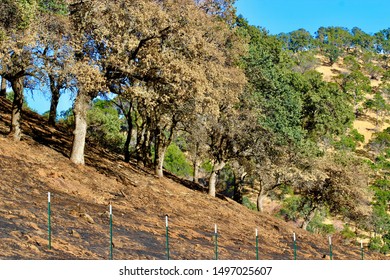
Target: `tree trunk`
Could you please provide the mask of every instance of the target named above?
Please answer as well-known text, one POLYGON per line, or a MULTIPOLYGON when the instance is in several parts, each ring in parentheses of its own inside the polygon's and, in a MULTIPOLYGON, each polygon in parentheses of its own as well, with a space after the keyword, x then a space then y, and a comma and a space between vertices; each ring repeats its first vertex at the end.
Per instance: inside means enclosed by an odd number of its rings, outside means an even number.
POLYGON ((307 227, 308 225, 314 217, 316 213, 317 212, 315 207, 313 208, 312 208, 308 215, 305 217, 303 222, 301 226, 302 229, 307 230, 307 227))
POLYGON ((257 199, 257 209, 259 212, 263 212, 263 204, 264 200, 267 196, 268 195, 268 191, 266 191, 262 180, 260 180, 260 190, 257 199))
POLYGON ((60 92, 59 88, 56 87, 54 79, 50 74, 49 76, 50 81, 51 97, 51 102, 49 115, 48 124, 55 127, 57 115, 57 108, 59 101, 60 96, 60 92))
POLYGON ((13 79, 11 81, 11 85, 14 92, 14 97, 12 106, 11 127, 10 132, 10 136, 12 136, 14 141, 20 141, 21 137, 21 129, 20 127, 21 115, 23 104, 24 99, 23 88, 24 90, 23 81, 23 77, 19 78, 13 79))
POLYGON ((130 102, 130 106, 129 110, 126 115, 127 125, 128 123, 128 129, 126 139, 124 146, 124 152, 125 162, 129 162, 130 160, 130 146, 132 134, 133 128, 133 124, 131 116, 132 109, 132 105, 130 102))
POLYGON ((217 196, 216 195, 216 183, 217 175, 216 171, 213 170, 210 176, 209 181, 209 189, 208 194, 213 197, 217 196))
POLYGON ((145 116, 142 121, 142 125, 138 125, 136 119, 137 131, 137 135, 136 152, 137 160, 138 162, 142 162, 145 166, 151 166, 152 161, 150 145, 151 134, 150 129, 151 131, 151 119, 149 116, 145 116))
POLYGON ((196 143, 195 148, 193 164, 193 182, 198 184, 199 182, 199 169, 200 165, 198 157, 199 143, 196 143))
POLYGON ((155 168, 155 172, 158 177, 163 177, 163 166, 165 155, 167 148, 171 143, 173 139, 175 127, 176 127, 177 123, 173 117, 170 125, 164 125, 163 127, 159 127, 159 117, 155 118, 156 123, 156 127, 154 131, 155 132, 154 137, 155 135, 155 162, 154 160, 155 168), (169 132, 169 136, 167 138, 166 132, 169 132))
POLYGON ((70 159, 73 163, 78 164, 84 164, 84 155, 85 141, 87 129, 87 112, 91 98, 87 93, 79 92, 75 101, 74 107, 75 125, 73 142, 71 155, 70 159))
POLYGON ((248 173, 244 172, 241 174, 240 175, 238 180, 238 175, 237 177, 234 171, 234 187, 233 196, 233 200, 241 204, 242 204, 243 200, 243 191, 244 181, 247 174, 248 173))
POLYGON ((165 141, 164 138, 165 137, 162 130, 161 129, 157 127, 155 130, 155 160, 154 158, 155 173, 158 177, 162 178, 163 176, 163 166, 166 149, 169 144, 169 141, 165 141))
POLYGON ((0 97, 6 97, 6 79, 3 77, 1 77, 1 82, 0 93, 0 97))
POLYGON ((128 163, 129 161, 130 163, 130 152, 129 148, 130 150, 131 134, 131 130, 129 130, 127 131, 126 140, 124 146, 124 161, 128 163))
POLYGON ((261 192, 259 192, 259 194, 257 198, 257 209, 259 212, 263 212, 264 208, 263 210, 263 205, 264 199, 265 199, 267 195, 265 193, 261 192))
POLYGON ((193 182, 197 184, 199 184, 199 169, 200 165, 198 160, 196 158, 193 163, 193 182))
POLYGON ((160 144, 156 151, 156 155, 155 170, 155 174, 160 178, 164 177, 163 176, 163 166, 165 155, 166 149, 167 148, 160 144))
POLYGON ((141 146, 140 155, 141 153, 141 158, 144 164, 144 165, 149 167, 152 166, 152 162, 151 145, 151 134, 150 130, 146 130, 146 131, 144 134, 141 146))
POLYGON ((214 165, 213 170, 211 173, 209 180, 209 189, 208 194, 213 197, 217 196, 216 195, 216 186, 217 176, 220 170, 222 170, 225 165, 225 162, 221 162, 214 165))

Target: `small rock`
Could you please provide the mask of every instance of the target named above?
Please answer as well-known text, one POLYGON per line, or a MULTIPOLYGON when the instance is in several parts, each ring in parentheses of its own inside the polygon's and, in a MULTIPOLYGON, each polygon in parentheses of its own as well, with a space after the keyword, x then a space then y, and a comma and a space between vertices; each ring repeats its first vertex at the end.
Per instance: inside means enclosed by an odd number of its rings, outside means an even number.
POLYGON ((105 216, 109 217, 110 216, 109 211, 107 211, 100 213, 100 216, 103 217, 105 216))
POLYGON ((80 217, 81 215, 79 212, 73 209, 69 211, 69 215, 71 215, 73 217, 80 217))
POLYGON ((34 245, 30 244, 29 243, 28 248, 35 253, 40 253, 40 250, 34 245))
POLYGON ((80 217, 84 218, 86 221, 92 224, 93 224, 95 223, 92 217, 86 213, 82 213, 81 215, 80 213, 80 217))
POLYGON ((35 235, 42 236, 47 234, 48 233, 41 231, 43 230, 36 230, 35 233, 35 235))
POLYGON ((41 177, 46 177, 47 175, 46 171, 40 168, 40 170, 39 168, 36 173, 39 177, 43 178, 41 177))
POLYGON ((70 230, 69 234, 77 238, 81 238, 81 236, 76 230, 72 229, 73 230, 70 230))
POLYGON ((39 190, 34 188, 32 191, 32 194, 35 195, 40 195, 40 191, 39 190))
POLYGON ((15 237, 20 238, 23 236, 23 233, 19 231, 12 231, 11 230, 10 235, 15 237))
POLYGON ((26 233, 23 237, 23 239, 24 239, 28 242, 29 242, 31 241, 31 237, 27 234, 26 233))

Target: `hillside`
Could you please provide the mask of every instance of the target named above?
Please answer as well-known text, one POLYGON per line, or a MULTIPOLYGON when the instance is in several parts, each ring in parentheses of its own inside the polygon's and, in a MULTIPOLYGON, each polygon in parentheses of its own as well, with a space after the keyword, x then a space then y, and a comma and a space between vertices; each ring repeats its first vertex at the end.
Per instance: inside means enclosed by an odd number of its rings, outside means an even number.
MULTIPOLYGON (((69 134, 45 126, 43 118, 33 113, 28 112, 24 114, 23 130, 25 133, 20 143, 15 143, 7 138, 10 104, 0 98, 0 170, 1 174, 0 193, 0 239, 0 259, 107 259, 109 252, 109 235, 108 204, 112 201, 114 217, 113 241, 114 245, 114 259, 165 259, 165 226, 164 217, 167 213, 170 218, 170 238, 171 258, 176 259, 212 259, 214 246, 212 239, 214 224, 218 223, 219 233, 220 259, 254 259, 254 228, 259 228, 260 252, 260 259, 293 259, 292 234, 296 231, 298 239, 298 259, 320 259, 329 251, 325 236, 315 235, 293 227, 271 216, 251 211, 229 199, 211 198, 202 192, 190 189, 170 179, 165 178, 159 179, 148 170, 141 168, 134 164, 125 164, 115 155, 96 147, 87 146, 87 166, 76 166, 69 161, 67 156, 70 140, 69 134), (52 250, 47 249, 47 194, 50 190, 52 194, 52 250)), ((345 245, 341 238, 335 234, 333 238, 335 259, 360 259, 359 247, 354 244, 345 245)), ((382 259, 383 255, 367 253, 366 259, 382 259)))
MULTIPOLYGON (((375 132, 382 131, 390 126, 387 118, 383 121, 376 124, 376 116, 374 112, 368 111, 366 110, 364 114, 358 118, 353 122, 353 128, 357 130, 361 134, 364 136, 364 145, 370 141, 372 137, 375 132)), ((343 62, 344 62, 342 58, 339 58, 338 61, 331 66, 326 62, 326 58, 322 55, 316 55, 316 58, 320 61, 320 65, 315 68, 316 71, 320 72, 323 76, 324 81, 330 82, 334 81, 335 78, 342 73, 346 73, 350 72, 343 62)), ((370 85, 373 87, 377 87, 381 84, 381 80, 370 79, 370 85)), ((370 98, 369 94, 367 94, 366 98, 370 98)))

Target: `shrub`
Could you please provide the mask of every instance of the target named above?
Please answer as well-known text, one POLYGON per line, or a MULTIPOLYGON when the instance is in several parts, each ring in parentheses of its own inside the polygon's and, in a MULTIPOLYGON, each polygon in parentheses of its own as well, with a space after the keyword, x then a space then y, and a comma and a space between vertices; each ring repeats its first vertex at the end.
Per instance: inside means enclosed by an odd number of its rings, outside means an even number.
POLYGON ((296 221, 299 217, 299 212, 301 205, 301 198, 298 196, 293 195, 293 196, 288 197, 283 201, 283 205, 279 212, 279 216, 280 215, 287 221, 296 221))
POLYGON ((255 210, 256 212, 257 208, 257 205, 251 201, 250 200, 248 197, 244 196, 242 202, 242 204, 246 207, 251 210, 255 210))
POLYGON ((387 254, 389 251, 389 246, 386 242, 380 249, 380 253, 385 254, 387 254))
POLYGON ((359 133, 357 130, 358 129, 353 129, 350 133, 350 135, 354 140, 358 142, 362 142, 363 143, 365 139, 364 135, 359 133))
POLYGON ((123 120, 120 119, 118 111, 115 108, 110 101, 101 100, 97 99, 99 100, 94 101, 92 108, 87 112, 88 126, 87 134, 89 138, 103 146, 112 150, 121 151, 125 140, 125 135, 121 133, 121 128, 123 124, 123 120))
POLYGON ((164 168, 171 172, 172 173, 178 176, 185 177, 191 176, 193 172, 192 166, 190 164, 187 160, 185 156, 185 155, 175 143, 173 143, 168 146, 164 160, 164 168))
POLYGON ((344 225, 344 227, 342 231, 341 230, 341 235, 346 239, 351 239, 356 238, 356 236, 355 232, 352 231, 348 225, 344 225))
POLYGON ((345 150, 354 151, 356 148, 356 142, 353 137, 349 136, 341 136, 340 140, 339 141, 335 143, 335 147, 340 150, 345 150))
POLYGON ((382 241, 380 237, 375 237, 371 238, 368 246, 370 250, 372 250, 378 252, 381 250, 382 246, 382 241))
POLYGON ((203 162, 200 167, 206 172, 209 173, 211 173, 213 169, 213 165, 210 160, 203 162))
POLYGON ((323 223, 324 217, 320 214, 317 213, 307 227, 307 231, 315 233, 327 234, 331 234, 335 232, 336 231, 333 225, 334 224, 325 224, 323 223))

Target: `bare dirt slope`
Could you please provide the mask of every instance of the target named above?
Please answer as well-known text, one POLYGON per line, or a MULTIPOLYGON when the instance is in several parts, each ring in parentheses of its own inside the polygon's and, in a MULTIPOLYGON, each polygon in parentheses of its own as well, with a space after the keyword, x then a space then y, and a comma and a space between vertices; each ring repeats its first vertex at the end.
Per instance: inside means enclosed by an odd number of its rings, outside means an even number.
MULTIPOLYGON (((107 259, 109 255, 109 228, 108 205, 112 202, 114 215, 113 222, 114 259, 165 259, 165 214, 169 214, 170 228, 170 246, 172 259, 213 259, 214 244, 212 238, 215 223, 218 223, 220 252, 220 259, 255 259, 255 228, 259 228, 260 252, 260 259, 293 259, 292 234, 296 231, 298 239, 298 259, 320 259, 329 251, 325 236, 311 234, 293 227, 274 217, 252 211, 228 199, 209 197, 200 190, 193 190, 168 178, 158 179, 148 170, 121 161, 119 156, 95 147, 87 146, 87 166, 78 166, 71 164, 67 157, 71 139, 69 134, 44 126, 42 118, 33 113, 25 113, 23 126, 24 136, 20 143, 15 143, 7 138, 10 105, 0 98, 0 259, 107 259), (52 250, 48 250, 47 233, 47 192, 52 192, 52 250)), ((354 244, 344 245, 344 241, 337 235, 333 239, 334 246, 333 250, 335 259, 360 259, 359 247, 354 244)), ((367 253, 365 258, 382 259, 382 255, 367 253)))

